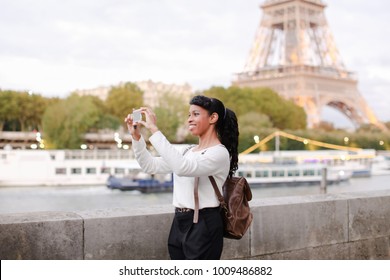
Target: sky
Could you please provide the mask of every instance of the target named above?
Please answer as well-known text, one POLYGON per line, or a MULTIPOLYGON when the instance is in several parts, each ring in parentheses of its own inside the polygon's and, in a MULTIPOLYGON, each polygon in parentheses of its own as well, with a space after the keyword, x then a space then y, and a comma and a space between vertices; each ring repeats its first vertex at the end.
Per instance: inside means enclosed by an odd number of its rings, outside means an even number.
MULTIPOLYGON (((242 71, 262 16, 260 5, 264 0, 57 0, 0 0, 0 89, 25 90, 48 96, 64 97, 76 89, 90 89, 102 86, 116 85, 120 82, 151 80, 157 82, 182 84, 187 83, 195 90, 202 90, 214 86, 230 86, 234 73, 242 71)), ((380 121, 390 121, 390 29, 388 25, 390 13, 390 0, 322 0, 327 6, 325 14, 339 51, 348 70, 356 73, 360 92, 380 121)), ((347 119, 332 109, 326 109, 326 117, 331 121, 340 117, 348 127, 347 119)))

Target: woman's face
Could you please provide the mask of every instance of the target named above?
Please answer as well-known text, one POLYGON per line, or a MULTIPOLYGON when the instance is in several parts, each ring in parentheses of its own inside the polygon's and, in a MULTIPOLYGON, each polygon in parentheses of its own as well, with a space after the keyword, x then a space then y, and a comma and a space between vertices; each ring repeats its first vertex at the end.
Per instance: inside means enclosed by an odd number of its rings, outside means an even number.
POLYGON ((190 105, 188 120, 188 128, 191 134, 195 136, 202 136, 209 128, 210 130, 212 116, 209 115, 207 110, 199 106, 195 105, 190 105))

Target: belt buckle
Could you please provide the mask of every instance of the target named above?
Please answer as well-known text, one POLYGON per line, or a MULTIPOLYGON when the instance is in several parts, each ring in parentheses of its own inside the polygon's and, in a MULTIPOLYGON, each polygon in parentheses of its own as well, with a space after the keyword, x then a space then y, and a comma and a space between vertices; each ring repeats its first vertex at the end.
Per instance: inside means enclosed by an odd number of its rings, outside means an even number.
POLYGON ((189 208, 176 208, 176 212, 182 213, 187 212, 189 212, 193 210, 189 208))

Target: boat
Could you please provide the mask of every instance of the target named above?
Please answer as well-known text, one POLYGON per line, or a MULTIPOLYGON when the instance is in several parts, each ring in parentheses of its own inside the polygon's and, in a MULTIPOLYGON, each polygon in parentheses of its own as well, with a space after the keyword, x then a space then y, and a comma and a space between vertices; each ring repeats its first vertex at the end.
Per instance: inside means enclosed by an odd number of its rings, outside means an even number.
POLYGON ((281 185, 286 186, 309 185, 320 184, 323 182, 327 184, 336 184, 347 181, 351 178, 352 172, 346 169, 334 167, 328 167, 322 164, 298 164, 294 163, 278 164, 271 164, 251 163, 249 164, 241 164, 237 172, 238 176, 244 176, 251 187, 259 187, 281 185))
MULTIPOLYGON (((325 180, 326 184, 336 184, 342 182, 347 181, 351 178, 352 172, 341 168, 334 167, 330 168, 319 164, 257 164, 252 163, 248 164, 241 164, 235 174, 245 177, 251 187, 257 187, 279 185, 304 185, 319 184, 325 180)), ((164 175, 148 175, 139 170, 137 174, 122 176, 110 176, 107 181, 107 187, 111 189, 128 190, 135 190, 143 193, 158 192, 167 192, 172 191, 173 183, 172 174, 164 175)))
POLYGON ((0 186, 60 186, 83 185, 105 185, 108 177, 111 175, 117 175, 128 174, 130 169, 139 168, 132 156, 131 151, 125 150, 0 150, 0 186), (123 167, 126 162, 127 168, 123 167))
POLYGON ((142 193, 170 192, 172 192, 173 188, 173 183, 172 176, 170 180, 159 180, 154 178, 154 176, 151 178, 143 179, 128 177, 119 177, 111 175, 107 180, 106 184, 108 188, 113 189, 118 189, 122 191, 138 191, 142 193))
POLYGON ((323 164, 329 167, 337 167, 352 171, 352 177, 367 177, 371 176, 372 162, 376 155, 376 151, 373 149, 363 149, 355 147, 337 145, 306 138, 281 131, 275 131, 261 140, 257 137, 254 137, 256 143, 239 154, 242 162, 272 162, 270 163, 280 162, 284 163, 291 162, 299 164, 312 163, 323 164), (323 150, 280 150, 280 137, 284 137, 296 141, 300 142, 306 145, 321 147, 323 150), (252 153, 273 139, 275 139, 275 151, 252 153))
POLYGON ((372 175, 390 175, 390 155, 378 155, 373 159, 372 164, 372 175))
POLYGON ((363 149, 358 151, 336 150, 319 150, 313 151, 301 150, 287 151, 289 150, 277 151, 263 151, 258 153, 240 154, 239 160, 241 164, 255 163, 280 164, 296 164, 300 165, 305 164, 315 164, 326 167, 330 170, 344 170, 344 172, 351 173, 351 178, 364 177, 368 177, 372 175, 372 162, 376 155, 376 151, 372 149, 363 149))
POLYGON ((117 189, 123 191, 138 191, 142 193, 169 192, 173 191, 173 178, 172 174, 150 174, 143 172, 137 161, 135 159, 131 159, 116 166, 115 168, 119 168, 125 171, 118 174, 112 174, 107 178, 106 182, 106 186, 110 189, 117 189))
MULTIPOLYGON (((169 191, 172 185, 171 178, 146 177, 146 175, 141 173, 140 167, 134 157, 131 150, 120 149, 116 150, 8 150, 2 149, 0 153, 0 186, 40 186, 103 185, 124 190, 139 189, 141 185, 156 185, 156 191, 169 191)), ((316 166, 317 182, 319 179, 319 169, 327 168, 327 180, 336 182, 347 179, 350 173, 352 177, 360 175, 370 176, 372 163, 375 154, 375 150, 364 150, 356 152, 325 150, 327 151, 281 151, 240 154, 239 161, 240 172, 246 172, 249 167, 259 172, 263 169, 269 168, 292 168, 303 170, 308 168, 309 164, 316 166), (334 180, 332 176, 336 176, 334 180)), ((290 180, 292 184, 311 180, 308 175, 288 176, 289 171, 285 169, 287 176, 284 181, 290 180)), ((269 177, 260 180, 274 182, 276 179, 269 177)), ((254 175, 247 175, 253 178, 258 177, 254 175)), ((270 174, 278 172, 270 170, 270 174)))

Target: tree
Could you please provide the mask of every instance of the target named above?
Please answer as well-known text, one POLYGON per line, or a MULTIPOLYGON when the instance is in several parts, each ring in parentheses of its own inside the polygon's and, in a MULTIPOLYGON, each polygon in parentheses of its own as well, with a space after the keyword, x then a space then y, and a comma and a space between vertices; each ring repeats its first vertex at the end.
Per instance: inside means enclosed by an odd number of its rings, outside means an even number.
POLYGON ((28 96, 27 101, 29 105, 27 110, 29 111, 25 112, 25 117, 23 127, 27 128, 27 130, 42 130, 42 125, 41 127, 42 119, 43 115, 47 107, 48 101, 47 99, 38 94, 32 94, 28 96))
POLYGON ((5 124, 7 124, 7 129, 24 131, 35 130, 33 129, 40 130, 41 119, 47 105, 47 99, 37 94, 30 94, 26 92, 11 91, 0 91, 0 126, 1 130, 3 129, 5 124))
POLYGON ((355 131, 358 132, 363 132, 376 133, 380 133, 381 131, 382 130, 373 124, 369 123, 364 123, 366 124, 361 124, 359 128, 355 131))
POLYGON ((58 102, 48 107, 43 117, 43 125, 44 139, 46 142, 46 146, 50 148, 61 149, 78 149, 82 143, 84 134, 95 125, 99 118, 99 111, 97 107, 89 96, 80 96, 73 94, 66 99, 58 102))
POLYGON ((105 102, 105 104, 110 114, 117 117, 119 120, 123 120, 129 113, 131 113, 133 108, 140 108, 143 104, 143 93, 137 85, 130 82, 124 84, 117 87, 112 87, 105 102))
POLYGON ((267 115, 273 126, 274 127, 280 129, 302 129, 306 127, 306 113, 302 108, 292 102, 281 97, 270 88, 246 88, 230 87, 226 89, 222 87, 213 87, 207 90, 202 93, 211 97, 215 97, 224 102, 225 106, 232 109, 237 114, 238 118, 249 112, 255 112, 267 115))
POLYGON ((89 95, 87 95, 87 98, 89 98, 91 102, 95 105, 99 113, 98 114, 98 119, 95 124, 91 127, 89 129, 90 132, 96 132, 100 130, 106 130, 104 129, 114 130, 114 131, 118 129, 122 123, 122 120, 115 116, 110 113, 104 101, 103 101, 99 98, 95 96, 89 95))
POLYGON ((2 131, 6 123, 7 122, 11 121, 17 117, 17 112, 16 114, 17 106, 17 105, 15 101, 16 92, 7 90, 5 91, 0 90, 0 131, 2 131))
POLYGON ((240 137, 239 135, 239 151, 242 151, 250 147, 255 144, 254 139, 255 136, 259 136, 264 129, 268 129, 272 127, 272 123, 270 121, 268 116, 260 113, 254 112, 247 112, 249 113, 242 115, 238 120, 240 137))
POLYGON ((178 135, 179 128, 183 127, 187 118, 189 105, 187 100, 185 100, 182 96, 167 92, 160 95, 158 99, 158 104, 155 109, 156 117, 157 115, 158 126, 170 142, 175 142, 182 141, 185 135, 178 135))
POLYGON ((330 132, 335 130, 334 124, 330 122, 325 121, 321 121, 318 125, 315 126, 315 128, 320 130, 330 132))

